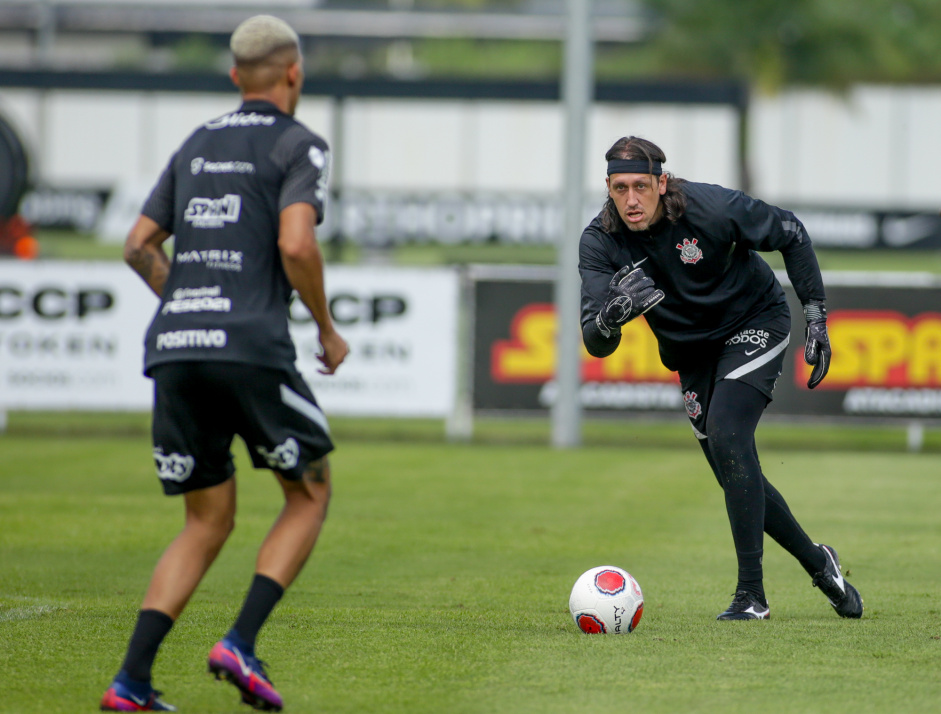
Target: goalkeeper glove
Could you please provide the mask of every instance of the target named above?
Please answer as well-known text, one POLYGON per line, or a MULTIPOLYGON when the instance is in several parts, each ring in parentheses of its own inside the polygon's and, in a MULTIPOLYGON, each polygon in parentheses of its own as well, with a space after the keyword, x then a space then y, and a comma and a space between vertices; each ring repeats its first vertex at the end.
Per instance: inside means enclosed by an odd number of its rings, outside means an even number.
POLYGON ((825 304, 821 301, 810 301, 802 307, 806 321, 804 358, 806 363, 814 366, 807 384, 809 389, 814 389, 825 377, 829 368, 831 357, 831 349, 827 332, 826 321, 827 316, 825 304))
POLYGON ((622 325, 644 313, 663 300, 665 296, 662 290, 655 288, 652 280, 645 275, 642 269, 624 266, 615 274, 609 284, 607 295, 601 309, 596 317, 596 324, 603 336, 607 338, 618 331, 622 325))

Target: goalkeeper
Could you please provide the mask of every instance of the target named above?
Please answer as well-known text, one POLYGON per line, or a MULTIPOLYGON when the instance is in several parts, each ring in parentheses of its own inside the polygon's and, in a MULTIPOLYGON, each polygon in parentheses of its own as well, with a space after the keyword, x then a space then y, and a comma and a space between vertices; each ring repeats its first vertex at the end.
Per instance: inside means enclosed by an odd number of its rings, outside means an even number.
POLYGON ((807 386, 813 390, 826 376, 831 354, 826 325, 825 294, 817 259, 802 224, 792 213, 723 187, 681 180, 661 170, 666 158, 661 149, 645 139, 626 137, 617 141, 606 154, 608 197, 604 208, 581 234, 579 268, 582 282, 581 321, 585 346, 591 355, 602 358, 616 351, 622 325, 643 313, 657 339, 663 365, 679 374, 685 406, 694 433, 724 493, 738 562, 738 582, 731 605, 717 617, 721 620, 767 619, 770 613, 763 587, 763 535, 767 533, 798 560, 841 617, 860 618, 864 607, 858 591, 843 578, 835 549, 813 542, 801 528, 783 497, 762 474, 753 435, 781 372, 791 324, 784 292, 769 266, 755 251, 780 251, 807 320, 803 357, 813 368, 807 386))

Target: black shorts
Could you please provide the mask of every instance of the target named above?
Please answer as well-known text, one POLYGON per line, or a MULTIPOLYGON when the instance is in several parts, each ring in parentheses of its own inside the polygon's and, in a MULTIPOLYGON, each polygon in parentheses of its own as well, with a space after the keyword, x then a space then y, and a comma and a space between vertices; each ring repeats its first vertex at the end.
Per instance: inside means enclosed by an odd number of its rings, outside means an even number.
POLYGON ((776 380, 781 375, 791 324, 789 312, 776 307, 760 314, 745 327, 727 339, 717 354, 703 358, 702 362, 679 369, 680 387, 683 394, 686 411, 697 438, 704 439, 708 436, 706 426, 708 411, 715 384, 724 379, 732 379, 746 383, 756 388, 771 401, 776 380))
POLYGON ((229 479, 235 471, 230 449, 233 438, 237 433, 245 442, 255 468, 270 468, 289 480, 299 480, 310 463, 321 458, 333 449, 327 421, 305 381, 295 370, 281 370, 234 362, 172 362, 151 368, 155 394, 152 432, 156 467, 166 495, 173 495, 217 485, 229 479))

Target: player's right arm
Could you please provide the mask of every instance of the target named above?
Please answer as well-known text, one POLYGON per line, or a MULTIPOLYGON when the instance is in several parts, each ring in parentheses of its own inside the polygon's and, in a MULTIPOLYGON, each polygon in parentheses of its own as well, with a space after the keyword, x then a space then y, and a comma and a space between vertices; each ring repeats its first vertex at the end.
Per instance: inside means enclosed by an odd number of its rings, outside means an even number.
POLYGON ((124 259, 133 270, 138 273, 159 298, 162 294, 170 268, 170 260, 161 246, 172 234, 147 216, 141 214, 128 235, 124 248, 124 259))
POLYGON ((349 353, 348 345, 335 329, 330 313, 325 291, 323 270, 324 260, 316 239, 315 228, 317 217, 317 210, 309 203, 299 202, 286 206, 280 213, 278 244, 286 276, 319 327, 319 338, 323 352, 318 358, 323 365, 320 373, 333 374, 349 353))
POLYGON ((158 297, 162 296, 169 272, 171 263, 162 246, 165 241, 172 235, 171 228, 173 224, 175 177, 173 171, 176 155, 174 155, 162 173, 142 209, 141 214, 129 233, 124 246, 124 258, 128 265, 138 273, 158 297))
POLYGON ((596 234, 587 229, 582 236, 579 247, 579 268, 581 279, 581 318, 583 341, 588 352, 595 357, 605 357, 614 352, 619 344, 623 325, 648 311, 664 299, 664 292, 656 288, 652 280, 644 274, 643 270, 630 262, 623 266, 614 266, 596 234))
POLYGON ((596 318, 603 306, 609 283, 617 268, 612 265, 598 237, 589 229, 585 229, 579 243, 579 270, 581 281, 581 299, 580 320, 582 327, 583 342, 590 355, 597 357, 604 357, 614 353, 620 341, 620 330, 604 335, 596 324, 596 318))

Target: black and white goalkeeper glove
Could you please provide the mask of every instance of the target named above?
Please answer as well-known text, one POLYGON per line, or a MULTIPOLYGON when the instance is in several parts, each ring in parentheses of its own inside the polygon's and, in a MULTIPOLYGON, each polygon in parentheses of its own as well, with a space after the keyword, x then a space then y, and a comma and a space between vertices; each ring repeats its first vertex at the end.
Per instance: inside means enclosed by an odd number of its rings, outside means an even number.
POLYGON ((601 310, 596 317, 596 324, 602 334, 606 338, 619 331, 620 327, 650 309, 663 300, 665 296, 662 290, 655 288, 653 281, 645 275, 642 269, 625 266, 615 274, 609 284, 608 292, 601 310))
POLYGON ((804 360, 806 364, 814 366, 807 384, 809 389, 813 389, 822 382, 828 371, 831 359, 831 350, 826 323, 827 316, 825 304, 821 301, 809 301, 803 308, 806 321, 804 360))

